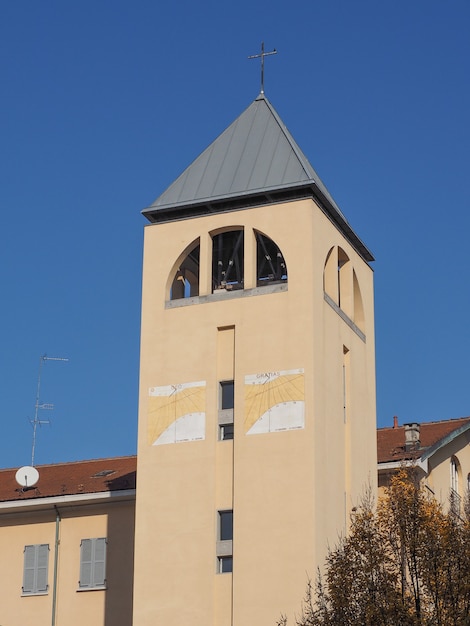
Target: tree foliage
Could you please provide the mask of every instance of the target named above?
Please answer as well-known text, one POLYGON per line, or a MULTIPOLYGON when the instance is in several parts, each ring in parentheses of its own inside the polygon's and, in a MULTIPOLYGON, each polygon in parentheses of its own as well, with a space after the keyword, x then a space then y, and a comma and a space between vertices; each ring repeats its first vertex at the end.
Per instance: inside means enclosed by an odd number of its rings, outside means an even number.
MULTIPOLYGON (((403 467, 394 477, 376 508, 369 494, 364 497, 359 507, 352 513, 349 533, 328 556, 323 577, 318 576, 316 584, 308 583, 300 617, 295 621, 298 626, 468 626, 470 622, 470 521, 468 510, 460 515, 443 507, 420 487, 416 469, 403 467)), ((282 617, 277 626, 287 626, 287 620, 282 617)))

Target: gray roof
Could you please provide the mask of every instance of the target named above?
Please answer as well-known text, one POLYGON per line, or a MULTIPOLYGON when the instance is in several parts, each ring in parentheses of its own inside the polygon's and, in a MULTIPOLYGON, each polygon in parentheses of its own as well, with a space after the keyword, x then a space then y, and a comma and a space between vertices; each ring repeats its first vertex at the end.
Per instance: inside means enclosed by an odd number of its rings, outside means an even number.
POLYGON ((373 256, 355 234, 332 197, 264 94, 260 94, 252 103, 148 208, 144 209, 143 214, 152 222, 170 221, 214 212, 227 211, 306 197, 314 197, 319 205, 338 226, 367 261, 373 260, 373 256))

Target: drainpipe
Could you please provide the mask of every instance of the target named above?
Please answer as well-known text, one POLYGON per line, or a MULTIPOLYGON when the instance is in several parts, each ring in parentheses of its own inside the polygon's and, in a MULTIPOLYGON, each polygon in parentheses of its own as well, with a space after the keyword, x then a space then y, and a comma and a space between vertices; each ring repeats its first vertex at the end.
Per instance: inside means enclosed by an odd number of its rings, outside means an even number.
POLYGON ((56 515, 55 545, 54 560, 53 585, 52 608, 52 618, 51 625, 55 626, 56 622, 56 614, 57 592, 57 584, 58 564, 59 542, 60 544, 59 537, 60 523, 61 519, 59 511, 55 505, 56 515))

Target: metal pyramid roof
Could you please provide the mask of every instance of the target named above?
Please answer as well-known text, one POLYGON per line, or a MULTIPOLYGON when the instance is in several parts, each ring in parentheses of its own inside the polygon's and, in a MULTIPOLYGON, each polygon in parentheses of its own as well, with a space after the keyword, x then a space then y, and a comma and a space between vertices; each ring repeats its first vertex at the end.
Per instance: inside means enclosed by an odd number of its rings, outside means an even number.
POLYGON ((266 97, 262 92, 239 117, 211 144, 195 160, 143 213, 152 222, 166 221, 214 212, 223 211, 305 197, 315 197, 320 206, 341 228, 367 260, 373 260, 372 255, 353 232, 346 219, 324 185, 266 97))

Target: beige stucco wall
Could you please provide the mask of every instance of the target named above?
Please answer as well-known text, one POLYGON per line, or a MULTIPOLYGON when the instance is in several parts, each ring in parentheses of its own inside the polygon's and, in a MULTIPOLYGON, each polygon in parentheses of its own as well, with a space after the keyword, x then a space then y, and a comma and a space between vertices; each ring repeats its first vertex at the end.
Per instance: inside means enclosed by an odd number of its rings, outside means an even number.
MULTIPOLYGON (((67 506, 58 503, 57 509, 60 513, 55 625, 61 626, 130 626, 132 621, 134 505, 131 501, 103 505, 67 506), (80 570, 80 540, 97 537, 107 537, 106 590, 78 591, 80 570)), ((4 626, 20 626, 52 623, 52 610, 56 525, 56 512, 53 508, 37 512, 24 508, 20 513, 9 514, 7 510, 0 511, 0 552, 2 556, 2 573, 0 583, 0 623, 4 626), (48 591, 46 595, 22 596, 24 547, 36 544, 49 544, 48 581, 48 591)))
POLYGON ((467 431, 454 439, 437 451, 429 460, 428 470, 429 474, 427 478, 426 483, 432 490, 438 500, 447 506, 449 503, 449 497, 451 484, 450 477, 450 462, 453 456, 457 460, 458 470, 458 492, 463 504, 463 500, 467 494, 468 484, 468 477, 470 473, 470 433, 467 431))
POLYGON ((368 482, 376 487, 374 322, 373 317, 373 276, 370 268, 311 199, 145 227, 142 316, 134 609, 134 626, 149 626, 153 624, 207 626, 274 624, 281 612, 292 616, 299 608, 306 581, 306 572, 313 576, 322 563, 327 549, 345 529, 349 510, 368 482), (254 286, 255 247, 253 229, 261 231, 277 243, 287 261, 288 290, 247 296, 242 294, 196 304, 171 308, 165 306, 176 260, 192 241, 201 237, 201 296, 207 295, 209 283, 210 231, 235 225, 245 228, 245 287, 254 286), (245 376, 256 373, 304 369, 305 428, 252 435, 244 434, 245 376), (205 380, 205 440, 154 446, 148 442, 149 388, 205 380), (323 269, 330 247, 339 245, 347 254, 359 280, 365 313, 364 340, 324 298, 323 269), (223 379, 217 357, 222 328, 234 328, 235 440, 217 441, 218 382, 223 379), (216 574, 217 510, 234 509, 233 574, 216 574), (347 349, 347 390, 345 418, 343 384, 344 345, 347 349))
MULTIPOLYGON (((421 486, 440 503, 444 506, 444 510, 449 510, 451 489, 451 460, 455 459, 457 463, 458 473, 457 489, 460 505, 460 512, 463 513, 463 506, 468 493, 470 482, 470 433, 467 431, 455 436, 450 435, 435 443, 437 449, 428 458, 426 448, 423 452, 424 459, 419 459, 415 461, 419 474, 421 486)), ((400 462, 389 465, 388 470, 379 465, 379 482, 378 497, 386 495, 386 487, 394 473, 400 466, 400 462)))

